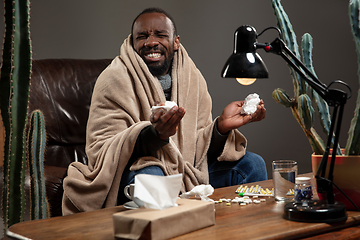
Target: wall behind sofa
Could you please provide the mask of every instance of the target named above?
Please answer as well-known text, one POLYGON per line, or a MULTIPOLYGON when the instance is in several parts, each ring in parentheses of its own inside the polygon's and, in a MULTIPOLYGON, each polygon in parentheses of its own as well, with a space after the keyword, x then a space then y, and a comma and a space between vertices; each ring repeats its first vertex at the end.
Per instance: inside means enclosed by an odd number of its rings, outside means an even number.
MULTIPOLYGON (((31 33, 34 59, 55 58, 114 58, 119 52, 119 47, 130 32, 132 22, 135 16, 145 8, 155 6, 163 8, 173 16, 176 22, 182 43, 207 80, 209 91, 213 98, 213 117, 220 115, 224 107, 232 101, 244 99, 250 93, 257 92, 266 104, 267 116, 264 121, 250 124, 241 128, 248 140, 248 150, 260 154, 266 161, 269 175, 271 171, 271 161, 277 159, 293 159, 299 162, 299 173, 311 172, 310 156, 312 152, 307 139, 289 110, 278 104, 272 99, 271 94, 274 89, 279 87, 285 89, 292 97, 293 89, 289 71, 284 61, 278 56, 259 51, 267 65, 270 73, 270 79, 260 80, 250 86, 241 86, 232 79, 222 79, 219 74, 233 47, 233 33, 239 25, 248 24, 254 26, 258 32, 269 26, 275 26, 276 22, 270 0, 226 0, 220 1, 212 0, 180 1, 158 0, 154 1, 144 0, 106 0, 102 1, 92 0, 65 0, 59 1, 37 0, 31 2, 31 33)), ((349 83, 353 89, 354 97, 348 101, 345 111, 340 144, 345 145, 350 121, 353 114, 358 86, 357 67, 357 58, 355 52, 355 47, 350 30, 348 12, 348 1, 327 1, 325 7, 323 1, 304 0, 302 1, 282 1, 284 7, 290 18, 300 43, 301 36, 306 32, 312 34, 314 41, 314 65, 320 80, 327 84, 334 80, 340 79, 349 83)), ((271 31, 259 38, 259 42, 271 42, 277 35, 271 31)), ((2 33, 4 27, 0 26, 2 33)))

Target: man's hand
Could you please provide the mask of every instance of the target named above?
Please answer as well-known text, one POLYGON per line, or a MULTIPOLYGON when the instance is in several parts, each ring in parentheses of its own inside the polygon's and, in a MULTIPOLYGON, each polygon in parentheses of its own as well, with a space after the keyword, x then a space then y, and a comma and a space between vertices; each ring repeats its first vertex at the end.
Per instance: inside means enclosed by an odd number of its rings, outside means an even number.
MULTIPOLYGON (((167 113, 164 109, 160 109, 155 112, 150 116, 150 120, 152 124, 157 132, 160 139, 165 140, 172 136, 177 132, 178 126, 186 111, 183 107, 179 107, 175 106, 170 109, 167 113)), ((159 104, 164 106, 164 103, 159 104)))
POLYGON ((240 114, 244 101, 236 101, 231 103, 227 106, 224 109, 221 115, 218 119, 218 130, 221 134, 225 134, 231 130, 236 129, 248 123, 252 122, 259 121, 265 118, 266 114, 266 109, 265 109, 263 101, 261 100, 259 106, 258 104, 256 112, 250 115, 248 115, 240 114))

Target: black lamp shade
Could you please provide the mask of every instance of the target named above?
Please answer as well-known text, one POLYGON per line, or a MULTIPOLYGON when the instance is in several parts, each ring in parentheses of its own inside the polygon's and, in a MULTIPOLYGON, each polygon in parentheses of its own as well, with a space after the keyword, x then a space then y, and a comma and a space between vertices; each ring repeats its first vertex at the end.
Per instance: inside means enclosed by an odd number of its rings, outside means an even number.
POLYGON ((232 55, 230 56, 222 70, 221 75, 224 78, 268 78, 268 71, 263 61, 260 56, 256 52, 256 31, 252 26, 245 25, 238 28, 235 33, 234 51, 232 55))

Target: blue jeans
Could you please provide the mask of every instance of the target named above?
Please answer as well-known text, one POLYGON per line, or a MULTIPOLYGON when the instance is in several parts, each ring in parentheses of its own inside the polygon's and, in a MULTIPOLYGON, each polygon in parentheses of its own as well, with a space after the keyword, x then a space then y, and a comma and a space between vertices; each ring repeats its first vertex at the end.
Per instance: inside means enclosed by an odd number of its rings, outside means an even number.
MULTIPOLYGON (((258 181, 267 180, 267 175, 266 166, 264 161, 262 157, 254 153, 250 152, 246 152, 246 153, 240 160, 231 162, 225 161, 218 162, 216 158, 208 160, 209 181, 210 185, 216 188, 244 184, 258 181)), ((151 166, 135 171, 129 171, 130 166, 127 166, 122 176, 119 189, 118 198, 118 205, 124 204, 126 202, 131 201, 124 195, 123 190, 127 184, 134 183, 135 175, 140 174, 147 174, 163 176, 165 175, 161 168, 157 166, 151 166)))
POLYGON ((250 152, 246 152, 246 153, 240 160, 236 161, 218 161, 215 159, 208 159, 209 182, 214 188, 218 188, 243 184, 259 181, 267 180, 267 174, 266 165, 262 157, 254 153, 250 152))

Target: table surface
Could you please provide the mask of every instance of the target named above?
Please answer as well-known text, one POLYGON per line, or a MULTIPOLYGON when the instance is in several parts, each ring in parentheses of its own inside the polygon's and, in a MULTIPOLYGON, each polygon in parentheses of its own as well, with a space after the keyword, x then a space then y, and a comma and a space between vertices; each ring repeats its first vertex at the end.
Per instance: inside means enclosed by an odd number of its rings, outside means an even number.
MULTIPOLYGON (((360 239, 360 212, 354 211, 348 211, 348 218, 346 222, 329 224, 323 223, 308 223, 296 222, 285 220, 282 216, 284 204, 275 202, 273 197, 266 197, 266 201, 259 204, 251 204, 244 206, 234 203, 229 206, 224 203, 218 203, 215 205, 216 213, 216 225, 199 230, 174 238, 177 239, 239 239, 240 236, 243 239, 311 239, 360 239)), ((49 218, 50 219, 23 222, 12 225, 7 234, 6 239, 25 239, 23 237, 34 239, 114 239, 112 216, 115 213, 127 210, 122 206, 108 208, 95 211, 75 214, 69 216, 49 218)), ((235 192, 238 186, 215 189, 214 194, 210 197, 215 200, 222 198, 228 198, 232 199, 237 196, 235 192)), ((264 188, 272 188, 273 185, 272 180, 269 180, 246 185, 250 186, 258 184, 264 188)))

